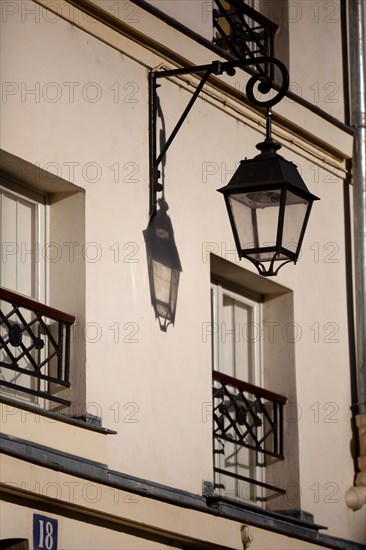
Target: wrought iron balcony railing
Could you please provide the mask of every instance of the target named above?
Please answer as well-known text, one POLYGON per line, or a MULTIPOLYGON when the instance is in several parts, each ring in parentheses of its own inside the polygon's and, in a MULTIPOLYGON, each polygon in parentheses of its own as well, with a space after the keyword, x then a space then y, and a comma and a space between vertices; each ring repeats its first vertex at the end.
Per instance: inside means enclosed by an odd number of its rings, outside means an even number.
MULTIPOLYGON (((262 494, 285 493, 283 489, 269 484, 255 476, 254 472, 259 468, 265 468, 269 457, 273 460, 284 460, 283 421, 283 408, 288 398, 281 395, 242 381, 217 371, 213 371, 213 430, 215 454, 215 462, 214 466, 215 478, 221 480, 227 476, 246 483, 253 484, 262 489, 261 497, 256 496, 255 500, 269 500, 262 494), (233 459, 241 447, 248 450, 244 457, 233 459)), ((224 488, 222 483, 216 483, 219 487, 224 488)))
POLYGON ((65 405, 70 405, 70 401, 55 394, 61 389, 70 387, 69 377, 70 367, 70 336, 71 327, 75 321, 75 317, 8 290, 0 288, 0 385, 6 388, 17 396, 25 394, 53 401, 65 405))
POLYGON ((275 34, 279 26, 246 4, 241 0, 213 0, 214 7, 213 12, 213 27, 216 32, 213 41, 216 45, 228 52, 235 57, 240 59, 245 58, 253 59, 253 65, 255 65, 255 58, 269 56, 274 57, 274 40, 275 34))

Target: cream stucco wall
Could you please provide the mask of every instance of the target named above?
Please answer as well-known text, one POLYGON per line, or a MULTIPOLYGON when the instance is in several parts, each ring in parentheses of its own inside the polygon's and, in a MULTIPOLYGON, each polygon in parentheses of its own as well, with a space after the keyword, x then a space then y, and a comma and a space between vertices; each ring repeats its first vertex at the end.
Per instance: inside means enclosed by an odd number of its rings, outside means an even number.
POLYGON ((340 120, 344 122, 342 52, 341 17, 341 1, 328 2, 324 0, 312 3, 307 0, 301 0, 296 2, 289 2, 289 30, 290 72, 291 90, 299 96, 340 120))
MULTIPOLYGON (((101 548, 131 550, 142 550, 190 547, 228 549, 240 550, 244 547, 241 538, 241 524, 215 515, 206 514, 135 495, 36 466, 22 464, 12 457, 3 457, 7 472, 1 471, 1 485, 6 501, 1 503, 2 538, 23 537, 32 541, 32 528, 33 514, 37 513, 58 519, 59 525, 58 543, 60 548, 100 550, 101 548), (11 503, 18 498, 20 502, 25 497, 32 503, 29 508, 11 503), (48 509, 52 496, 57 507, 57 514, 48 509), (22 480, 18 475, 20 467, 22 471, 22 480)), ((252 542, 251 547, 257 550, 316 550, 321 546, 255 527, 251 531, 252 542)))
MULTIPOLYGON (((275 54, 288 63, 290 74, 290 90, 300 97, 306 100, 340 120, 344 121, 343 83, 342 62, 341 9, 340 0, 329 2, 325 0, 314 2, 303 0, 292 2, 273 0, 260 0, 257 5, 263 14, 278 24, 282 30, 281 16, 288 16, 289 27, 286 33, 287 53, 281 42, 280 51, 275 54)), ((167 0, 147 0, 150 4, 208 40, 212 41, 212 14, 213 2, 205 0, 176 0, 172 3, 167 0)), ((106 2, 99 0, 96 4, 140 30, 145 30, 144 22, 146 17, 142 9, 127 0, 116 2, 110 5, 106 2)))
MULTIPOLYGON (((168 153, 165 167, 166 197, 182 267, 175 324, 165 333, 160 330, 151 305, 143 231, 148 225, 148 126, 147 69, 167 60, 86 18, 77 22, 84 30, 37 6, 39 17, 8 16, 4 23, 2 76, 7 85, 2 107, 2 149, 85 189, 85 243, 76 249, 82 272, 85 268, 85 325, 81 327, 86 341, 86 407, 89 413, 103 417, 103 425, 119 432, 106 440, 106 461, 110 468, 201 495, 203 480, 212 481, 212 423, 202 416, 204 405, 211 402, 211 345, 202 338, 202 326, 210 320, 210 252, 237 264, 232 236, 221 196, 215 190, 228 182, 237 162, 256 153, 254 145, 264 137, 259 115, 249 115, 238 102, 236 111, 221 100, 199 99, 168 153)), ((301 508, 315 515, 316 523, 328 525, 330 534, 361 541, 364 535, 361 513, 349 512, 342 499, 354 472, 349 447, 350 400, 345 267, 346 249, 343 222, 343 159, 350 155, 351 137, 292 102, 277 109, 282 118, 294 114, 295 124, 307 119, 306 131, 314 136, 314 145, 297 135, 292 143, 283 138, 282 156, 298 164, 311 191, 322 199, 314 207, 298 266, 286 266, 276 280, 294 294, 294 335, 280 333, 278 339, 294 339, 298 417, 301 508), (315 137, 330 145, 322 146, 315 137)), ((159 92, 168 133, 191 96, 182 83, 164 82, 159 92)), ((178 50, 188 41, 170 29, 159 35, 146 15, 146 27, 154 38, 175 45, 178 50)), ((190 43, 188 49, 180 52, 202 62, 211 62, 212 54, 190 43)), ((66 256, 70 250, 59 233, 59 244, 66 256)), ((281 136, 284 126, 274 125, 275 135, 281 136)), ((254 273, 253 267, 243 261, 242 268, 254 273)), ((66 300, 72 313, 72 298, 66 300)), ((82 361, 73 368, 84 369, 82 361)), ((281 391, 280 379, 275 391, 281 391)), ((74 277, 67 284, 75 285, 74 277)))

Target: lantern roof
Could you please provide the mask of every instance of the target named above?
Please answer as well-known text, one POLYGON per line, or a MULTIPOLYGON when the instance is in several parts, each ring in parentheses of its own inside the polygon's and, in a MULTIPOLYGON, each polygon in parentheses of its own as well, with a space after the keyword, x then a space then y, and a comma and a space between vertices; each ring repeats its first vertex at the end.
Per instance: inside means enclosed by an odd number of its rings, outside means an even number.
POLYGON ((297 169, 296 165, 277 154, 277 150, 282 146, 271 139, 267 139, 256 146, 261 152, 255 158, 242 160, 238 168, 227 185, 217 190, 225 194, 229 194, 261 189, 266 190, 280 187, 284 185, 294 192, 306 198, 313 200, 318 200, 318 197, 310 193, 297 169))

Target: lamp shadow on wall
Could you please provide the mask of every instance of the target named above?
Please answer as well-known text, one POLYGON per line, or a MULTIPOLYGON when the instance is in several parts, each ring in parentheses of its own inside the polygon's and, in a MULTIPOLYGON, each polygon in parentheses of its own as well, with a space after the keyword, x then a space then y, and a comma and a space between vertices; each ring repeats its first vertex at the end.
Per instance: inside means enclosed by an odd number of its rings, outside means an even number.
MULTIPOLYGON (((158 207, 156 215, 150 219, 148 226, 143 232, 146 248, 150 293, 152 305, 161 330, 165 333, 169 325, 174 325, 175 321, 180 273, 182 272, 182 268, 177 247, 175 242, 172 222, 168 214, 169 205, 165 200, 164 191, 158 202, 158 207)), ((166 131, 164 118, 159 99, 157 105, 157 114, 161 122, 160 139, 160 149, 164 146, 166 139, 166 131)), ((164 179, 165 156, 161 166, 161 176, 164 190, 164 179)))
POLYGON ((159 207, 156 214, 150 221, 147 228, 143 232, 146 248, 149 281, 151 301, 157 319, 158 319, 161 331, 166 332, 169 325, 174 325, 175 320, 180 273, 182 272, 181 263, 175 241, 173 228, 171 220, 167 213, 169 206, 163 198, 158 201, 159 207))

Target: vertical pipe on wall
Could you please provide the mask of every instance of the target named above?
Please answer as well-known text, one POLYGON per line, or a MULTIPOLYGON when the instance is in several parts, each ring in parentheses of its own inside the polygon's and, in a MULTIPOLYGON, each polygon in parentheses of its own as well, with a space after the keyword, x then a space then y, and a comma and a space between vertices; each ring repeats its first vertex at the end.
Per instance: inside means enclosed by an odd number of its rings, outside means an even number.
POLYGON ((346 494, 346 505, 354 510, 360 509, 366 502, 366 387, 365 373, 366 353, 366 306, 365 302, 366 290, 366 49, 365 24, 366 12, 364 0, 349 0, 349 9, 348 13, 349 25, 351 111, 351 123, 355 131, 353 159, 353 198, 354 232, 355 284, 356 306, 357 344, 357 403, 358 413, 356 417, 356 424, 358 428, 360 448, 358 460, 358 466, 361 471, 356 474, 355 486, 348 490, 346 494))
POLYGON ((355 138, 353 160, 354 216, 355 270, 356 304, 358 380, 358 412, 362 414, 366 413, 366 387, 365 374, 366 352, 366 309, 365 305, 366 287, 366 49, 365 26, 366 11, 364 0, 349 0, 350 55, 351 116, 351 122, 355 132, 355 138))

